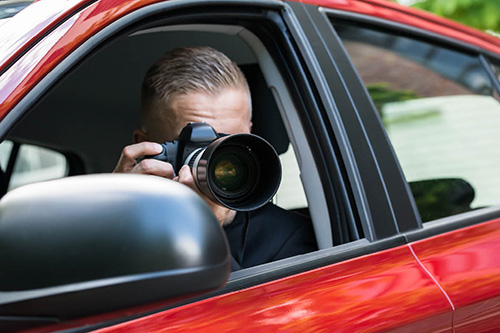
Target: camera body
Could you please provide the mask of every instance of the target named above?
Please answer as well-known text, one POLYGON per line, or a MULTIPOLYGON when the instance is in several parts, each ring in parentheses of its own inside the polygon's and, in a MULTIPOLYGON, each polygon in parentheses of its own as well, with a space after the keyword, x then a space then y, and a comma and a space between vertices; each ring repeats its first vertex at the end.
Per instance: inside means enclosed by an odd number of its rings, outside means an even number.
POLYGON ((190 161, 195 155, 194 153, 198 150, 206 147, 218 138, 228 135, 226 134, 219 134, 209 125, 203 122, 198 122, 196 123, 190 123, 182 129, 178 139, 170 142, 161 143, 163 150, 160 154, 152 156, 147 156, 147 158, 152 158, 172 164, 175 174, 177 175, 182 166, 186 164, 192 167, 192 163, 190 161))
POLYGON ((152 158, 172 164, 176 175, 184 164, 189 165, 197 186, 201 192, 214 201, 234 210, 243 211, 253 210, 266 204, 275 194, 281 181, 281 163, 275 150, 267 141, 260 137, 252 134, 234 134, 230 135, 218 133, 209 125, 203 122, 190 123, 183 128, 177 140, 162 143, 163 150, 159 155, 147 156, 143 158, 152 158))

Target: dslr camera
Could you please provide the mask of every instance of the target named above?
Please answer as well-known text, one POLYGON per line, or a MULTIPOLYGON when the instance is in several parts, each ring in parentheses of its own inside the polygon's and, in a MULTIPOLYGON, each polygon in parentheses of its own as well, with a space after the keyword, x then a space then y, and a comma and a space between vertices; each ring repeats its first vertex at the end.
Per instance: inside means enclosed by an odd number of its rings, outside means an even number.
POLYGON ((240 211, 248 211, 256 209, 267 203, 275 195, 281 180, 281 163, 275 150, 267 141, 260 137, 252 134, 235 134, 231 135, 218 133, 209 125, 203 122, 190 123, 182 129, 178 139, 171 142, 162 143, 163 150, 161 154, 145 157, 164 161, 172 164, 176 175, 184 164, 189 166, 199 190, 212 200, 232 209, 240 211))

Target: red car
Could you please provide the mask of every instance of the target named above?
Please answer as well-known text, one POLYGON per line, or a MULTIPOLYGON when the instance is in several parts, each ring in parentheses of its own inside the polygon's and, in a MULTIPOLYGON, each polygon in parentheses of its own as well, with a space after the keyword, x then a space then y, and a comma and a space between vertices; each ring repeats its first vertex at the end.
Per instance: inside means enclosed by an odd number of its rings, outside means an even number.
POLYGON ((500 329, 500 153, 500 39, 435 16, 383 0, 232 1, 88 0, 38 0, 4 23, 0 30, 0 184, 3 197, 0 203, 0 331, 195 331, 339 331, 486 332, 500 329), (224 52, 244 69, 252 91, 254 131, 275 146, 283 164, 283 181, 273 201, 280 207, 311 216, 319 250, 229 273, 229 253, 224 234, 206 205, 182 185, 154 176, 109 175, 137 123, 140 84, 146 69, 169 49, 189 45, 209 45, 224 52))

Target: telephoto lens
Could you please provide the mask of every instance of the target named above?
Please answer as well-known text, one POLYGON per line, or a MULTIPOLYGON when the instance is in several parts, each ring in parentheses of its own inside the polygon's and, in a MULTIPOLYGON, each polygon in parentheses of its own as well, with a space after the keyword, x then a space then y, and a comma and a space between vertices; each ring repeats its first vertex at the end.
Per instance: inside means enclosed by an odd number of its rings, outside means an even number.
POLYGON ((275 195, 281 180, 281 164, 279 158, 274 149, 267 141, 255 135, 249 134, 235 134, 222 137, 214 141, 205 148, 201 149, 192 156, 189 162, 197 185, 204 194, 229 208, 241 211, 247 211, 256 209, 267 203, 275 195))

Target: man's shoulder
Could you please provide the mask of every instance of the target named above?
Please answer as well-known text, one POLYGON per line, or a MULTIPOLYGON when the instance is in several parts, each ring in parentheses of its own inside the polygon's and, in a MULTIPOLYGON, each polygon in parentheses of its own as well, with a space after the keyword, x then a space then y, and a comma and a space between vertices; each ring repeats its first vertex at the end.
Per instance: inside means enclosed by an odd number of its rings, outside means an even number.
POLYGON ((309 217, 281 208, 271 203, 269 203, 264 206, 256 210, 249 212, 238 212, 234 221, 229 225, 224 227, 231 247, 231 252, 234 258, 238 258, 241 267, 248 267, 313 251, 317 249, 312 223, 309 217), (244 238, 244 256, 240 255, 242 242, 244 238))
POLYGON ((260 224, 258 226, 254 225, 255 230, 260 229, 259 235, 269 233, 274 239, 273 260, 286 258, 294 255, 301 254, 313 251, 317 249, 316 242, 311 219, 306 215, 291 211, 286 210, 273 204, 268 204, 261 208, 261 212, 256 212, 259 217, 251 219, 252 223, 260 224))
POLYGON ((287 226, 296 225, 298 227, 304 224, 311 225, 311 220, 307 215, 301 214, 297 212, 291 211, 286 210, 270 202, 262 207, 250 213, 251 219, 262 220, 263 223, 269 223, 275 227, 281 224, 286 224, 287 226))

